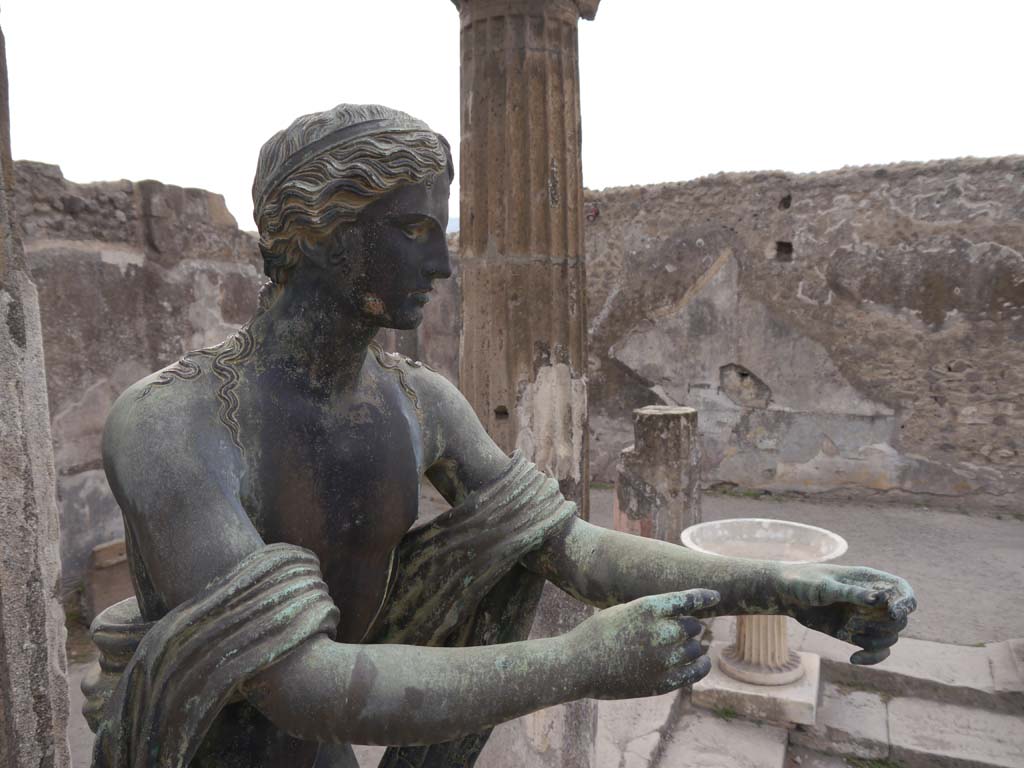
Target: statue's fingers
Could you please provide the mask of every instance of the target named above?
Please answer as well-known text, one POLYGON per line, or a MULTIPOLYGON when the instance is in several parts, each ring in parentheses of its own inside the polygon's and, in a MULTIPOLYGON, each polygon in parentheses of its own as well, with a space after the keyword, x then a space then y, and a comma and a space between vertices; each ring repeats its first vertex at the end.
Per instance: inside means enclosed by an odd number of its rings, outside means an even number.
POLYGON ((871 665, 876 664, 882 661, 890 655, 889 648, 883 648, 878 650, 863 650, 855 652, 850 659, 851 663, 857 665, 871 665))
POLYGON ((861 633, 850 636, 849 642, 860 647, 865 650, 870 651, 875 651, 891 647, 897 642, 899 638, 897 634, 881 633, 861 633))
POLYGON ((705 628, 702 623, 694 618, 689 616, 685 616, 681 619, 680 623, 684 632, 690 637, 699 637, 705 628))
POLYGON ((860 605, 874 605, 877 599, 872 597, 876 591, 845 583, 830 577, 822 577, 798 582, 794 589, 793 594, 799 602, 811 606, 825 606, 840 602, 850 602, 860 605))
POLYGON ((668 616, 691 615, 697 612, 717 605, 720 599, 720 595, 717 591, 706 589, 693 589, 664 595, 664 599, 659 606, 662 615, 668 616))
POLYGON ((868 634, 897 634, 907 627, 908 620, 907 616, 892 620, 881 620, 862 615, 853 615, 846 624, 846 630, 850 636, 861 633, 868 634))
POLYGON ((688 637, 681 626, 673 620, 659 619, 654 626, 653 641, 655 645, 662 646, 666 646, 675 645, 683 641, 688 637))
POLYGON ((673 650, 669 657, 669 664, 674 667, 683 664, 689 664, 695 661, 705 654, 698 640, 694 639, 690 639, 674 650, 673 650))
POLYGON ((888 610, 890 617, 894 620, 906 619, 917 607, 917 601, 915 596, 907 584, 907 591, 902 591, 897 595, 888 597, 888 610))
POLYGON ((884 595, 876 589, 870 589, 856 585, 837 582, 833 592, 829 597, 834 598, 828 602, 845 602, 868 607, 872 607, 877 605, 884 600, 884 595))
POLYGON ((711 670, 711 660, 704 654, 691 663, 681 665, 676 668, 668 675, 667 680, 673 689, 681 687, 685 685, 692 685, 705 677, 711 670))

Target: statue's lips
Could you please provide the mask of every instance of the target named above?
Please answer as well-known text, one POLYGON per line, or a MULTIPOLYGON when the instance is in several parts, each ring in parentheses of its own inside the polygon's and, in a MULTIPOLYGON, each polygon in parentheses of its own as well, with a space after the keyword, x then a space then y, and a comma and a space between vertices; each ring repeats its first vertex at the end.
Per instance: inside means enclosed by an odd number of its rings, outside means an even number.
POLYGON ((429 288, 425 290, 410 292, 410 297, 419 304, 424 305, 428 302, 430 298, 429 295, 431 291, 429 288))

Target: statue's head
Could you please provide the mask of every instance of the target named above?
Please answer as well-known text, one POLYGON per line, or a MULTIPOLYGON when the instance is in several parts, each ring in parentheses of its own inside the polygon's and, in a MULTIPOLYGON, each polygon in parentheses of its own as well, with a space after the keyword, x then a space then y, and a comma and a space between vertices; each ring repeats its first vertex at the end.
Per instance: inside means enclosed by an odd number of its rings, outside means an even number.
POLYGON ((448 217, 448 190, 454 174, 449 143, 421 121, 399 111, 376 105, 341 105, 329 111, 302 116, 263 145, 253 186, 254 218, 259 231, 264 270, 272 282, 272 302, 296 279, 316 280, 321 291, 335 291, 337 299, 379 326, 413 328, 419 321, 432 279, 451 275, 445 236, 448 217))

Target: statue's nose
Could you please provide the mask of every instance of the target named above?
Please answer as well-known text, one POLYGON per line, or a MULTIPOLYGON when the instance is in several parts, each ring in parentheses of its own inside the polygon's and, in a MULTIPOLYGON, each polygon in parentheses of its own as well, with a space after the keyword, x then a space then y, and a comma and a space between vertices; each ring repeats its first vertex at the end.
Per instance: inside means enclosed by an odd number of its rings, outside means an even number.
POLYGON ((447 243, 443 238, 438 247, 434 248, 424 265, 426 274, 433 279, 446 279, 451 277, 452 272, 451 259, 447 243))

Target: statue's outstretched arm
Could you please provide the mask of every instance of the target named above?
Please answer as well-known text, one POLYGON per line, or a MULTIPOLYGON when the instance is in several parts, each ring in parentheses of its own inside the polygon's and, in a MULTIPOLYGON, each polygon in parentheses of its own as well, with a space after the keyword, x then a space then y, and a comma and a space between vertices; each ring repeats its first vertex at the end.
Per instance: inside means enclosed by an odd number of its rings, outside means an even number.
MULTIPOLYGON (((800 565, 705 555, 683 547, 596 527, 576 518, 563 533, 548 540, 542 549, 528 555, 523 563, 579 599, 600 608, 624 603, 643 596, 683 589, 702 588, 718 591, 722 599, 700 616, 770 613, 791 615, 809 627, 831 634, 863 648, 851 660, 862 665, 884 660, 917 603, 910 585, 899 577, 872 569, 818 564, 800 565)), ((488 436, 470 406, 457 390, 440 376, 425 373, 419 383, 426 391, 425 401, 433 411, 430 421, 439 425, 441 455, 427 475, 452 504, 486 484, 507 459, 488 436)))
POLYGON ((720 557, 699 553, 680 546, 597 527, 577 519, 560 535, 549 540, 544 548, 529 556, 525 564, 580 599, 599 607, 625 602, 645 594, 699 587, 718 591, 722 600, 700 616, 751 614, 788 614, 811 628, 828 633, 864 649, 852 655, 852 663, 869 664, 884 660, 917 603, 912 589, 904 579, 875 569, 821 564, 789 564, 773 561, 720 557))
POLYGON ((448 741, 545 707, 584 697, 627 698, 664 693, 702 678, 710 666, 696 638, 700 624, 684 617, 717 599, 706 589, 649 597, 602 612, 565 635, 546 639, 477 647, 439 648, 399 645, 344 645, 321 637, 310 641, 245 685, 246 696, 273 722, 296 737, 323 742, 396 745, 427 744, 448 741))

